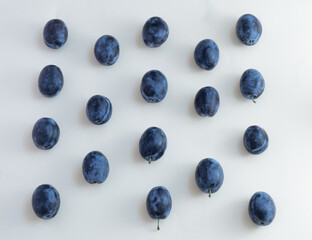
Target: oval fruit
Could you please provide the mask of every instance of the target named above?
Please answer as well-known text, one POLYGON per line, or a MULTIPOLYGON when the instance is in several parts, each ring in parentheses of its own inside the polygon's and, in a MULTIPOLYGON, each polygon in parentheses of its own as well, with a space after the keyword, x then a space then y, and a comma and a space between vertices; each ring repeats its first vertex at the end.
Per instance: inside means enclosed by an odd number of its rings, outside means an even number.
POLYGON ((157 127, 151 127, 146 130, 145 130, 140 139, 139 144, 139 149, 141 156, 145 159, 150 163, 151 161, 155 161, 162 157, 166 149, 167 145, 167 139, 165 134, 162 129, 161 129, 157 127))
POLYGON ((256 192, 251 198, 249 204, 249 215, 252 221, 256 224, 261 226, 265 226, 268 225, 274 220, 276 212, 276 207, 274 202, 271 196, 268 194, 264 192, 256 192))
POLYGON ((194 104, 195 109, 198 114, 203 117, 207 116, 211 117, 215 115, 217 112, 220 104, 220 100, 219 95, 216 89, 208 86, 208 87, 201 88, 197 93, 195 97, 194 104))
POLYGON ((215 160, 211 158, 207 158, 202 160, 198 163, 196 170, 195 175, 196 184, 202 192, 208 193, 210 198, 211 193, 214 193, 218 191, 222 185, 223 184, 224 176, 223 170, 220 164, 215 160))
POLYGON ((158 220, 158 224, 157 228, 159 231, 159 219, 164 219, 168 217, 170 213, 172 205, 172 201, 171 196, 169 192, 165 187, 161 186, 157 186, 150 190, 146 200, 146 205, 149 216, 153 219, 157 219, 158 220))

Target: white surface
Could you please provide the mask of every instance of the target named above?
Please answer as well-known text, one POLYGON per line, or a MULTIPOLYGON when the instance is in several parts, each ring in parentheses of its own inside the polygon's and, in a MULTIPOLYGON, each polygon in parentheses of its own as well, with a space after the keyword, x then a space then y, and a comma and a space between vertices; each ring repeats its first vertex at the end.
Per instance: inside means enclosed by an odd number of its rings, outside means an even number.
POLYGON ((312 87, 312 1, 258 0, 215 1, 210 0, 186 1, 176 0, 138 1, 60 1, 16 1, 2 0, 0 4, 1 60, 0 74, 1 84, 0 106, 1 110, 0 139, 1 164, 0 171, 0 239, 7 239, 192 239, 311 239, 312 193, 311 189, 312 121, 311 105, 312 87), (225 179, 222 188, 210 199, 199 191, 194 180, 194 173, 197 163, 205 157, 215 158, 224 167, 225 179), (36 217, 31 206, 31 198, 34 188, 43 183, 50 183, 60 191, 62 205, 55 219, 45 221, 36 217), (168 149, 160 160, 150 165, 138 155, 138 141, 144 130, 151 126, 158 126, 164 130, 168 139, 168 149), (161 223, 161 231, 156 231, 156 223, 147 216, 145 200, 150 188, 163 184, 171 192, 173 203, 171 215, 161 223), (275 201, 277 212, 274 222, 269 227, 258 227, 251 222, 247 213, 248 202, 253 193, 260 190, 268 192, 275 201), (150 69, 159 69, 166 75, 169 85, 168 95, 160 104, 148 104, 140 96, 139 87, 142 76, 150 69), (81 171, 82 159, 91 150, 101 150, 108 158, 111 172, 103 185, 89 185, 84 180, 81 171), (44 116, 53 117, 61 127, 60 141, 51 151, 38 150, 32 142, 31 133, 35 121, 44 116), (42 68, 49 64, 56 64, 62 69, 65 79, 64 88, 56 98, 50 99, 41 96, 37 88, 37 78, 42 68), (244 13, 252 13, 261 20, 263 31, 260 41, 254 47, 247 47, 238 42, 234 32, 237 19, 244 13), (142 43, 141 30, 146 20, 155 15, 160 16, 169 24, 170 32, 167 42, 158 49, 149 49, 142 43), (112 119, 102 127, 90 124, 85 115, 85 103, 94 93, 109 97, 113 105, 112 119), (94 42, 103 34, 111 34, 117 38, 121 46, 120 58, 112 67, 98 65, 93 55, 94 42), (221 103, 218 113, 212 118, 202 118, 196 115, 193 105, 194 96, 200 88, 210 85, 219 91, 221 103), (209 72, 199 69, 193 61, 193 52, 197 43, 204 38, 214 39, 220 48, 220 60, 216 68, 209 72), (239 90, 240 75, 248 68, 257 68, 266 80, 266 89, 256 104, 243 98, 239 90), (42 31, 45 23, 52 18, 62 18, 69 28, 69 37, 65 46, 58 50, 49 49, 43 44, 42 31), (241 143, 245 128, 256 123, 267 131, 270 141, 267 151, 257 156, 248 154, 241 143))

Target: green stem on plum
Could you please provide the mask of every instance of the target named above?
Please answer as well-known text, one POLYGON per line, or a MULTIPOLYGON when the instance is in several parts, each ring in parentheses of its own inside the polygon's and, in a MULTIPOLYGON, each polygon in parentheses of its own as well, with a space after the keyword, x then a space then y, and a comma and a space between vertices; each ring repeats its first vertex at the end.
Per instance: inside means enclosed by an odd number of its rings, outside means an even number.
POLYGON ((159 223, 159 219, 157 219, 157 230, 160 230, 159 223))
POLYGON ((211 190, 210 188, 208 194, 209 198, 211 198, 211 190))
POLYGON ((148 163, 151 164, 151 157, 148 158, 148 163))
POLYGON ((252 94, 251 99, 255 104, 257 102, 254 100, 254 96, 252 94))

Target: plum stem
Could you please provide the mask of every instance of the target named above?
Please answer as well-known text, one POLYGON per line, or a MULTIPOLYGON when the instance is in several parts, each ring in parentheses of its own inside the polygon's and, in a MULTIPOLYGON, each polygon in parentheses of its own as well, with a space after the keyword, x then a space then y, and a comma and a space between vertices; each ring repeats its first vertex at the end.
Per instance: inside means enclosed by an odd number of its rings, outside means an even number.
POLYGON ((254 100, 254 96, 252 94, 251 99, 255 104, 257 102, 254 100))
POLYGON ((160 230, 159 223, 159 219, 157 219, 157 230, 160 230))
POLYGON ((148 158, 148 163, 151 164, 151 157, 148 158))
POLYGON ((210 188, 208 194, 209 198, 211 198, 211 190, 210 188))

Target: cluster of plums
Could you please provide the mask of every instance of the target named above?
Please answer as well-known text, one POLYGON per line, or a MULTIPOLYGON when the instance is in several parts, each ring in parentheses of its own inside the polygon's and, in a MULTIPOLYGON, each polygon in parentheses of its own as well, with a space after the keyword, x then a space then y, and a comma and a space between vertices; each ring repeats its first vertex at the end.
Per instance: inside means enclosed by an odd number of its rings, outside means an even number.
MULTIPOLYGON (((219 190, 223 183, 224 175, 221 165, 215 160, 211 158, 205 158, 198 163, 195 173, 195 181, 200 190, 210 196, 219 190)), ((33 192, 32 203, 33 209, 37 216, 44 219, 50 219, 57 214, 60 204, 60 195, 54 187, 48 184, 42 184, 33 192)), ((157 127, 150 127, 144 131, 139 142, 139 151, 142 157, 150 163, 161 158, 166 151, 167 143, 167 137, 163 130, 157 127)), ((168 88, 167 80, 164 74, 158 70, 151 70, 143 76, 140 89, 142 97, 149 103, 156 103, 161 101, 165 98, 168 88)), ((82 165, 82 172, 86 181, 91 184, 104 182, 109 175, 109 164, 105 155, 98 151, 92 151, 85 156, 82 165)), ((253 222, 259 225, 268 225, 273 221, 276 209, 272 198, 266 192, 256 192, 251 198, 249 204, 249 215, 253 222)), ((171 211, 172 201, 169 191, 164 186, 156 186, 149 192, 146 201, 147 211, 151 218, 158 220, 158 230, 159 228, 159 220, 168 217, 171 211)), ((56 122, 51 118, 41 118, 35 123, 32 133, 33 142, 39 148, 44 150, 51 149, 59 140, 60 130, 56 122)), ((56 65, 48 65, 41 71, 38 82, 39 90, 45 97, 54 97, 62 90, 64 78, 61 71, 56 65)), ((146 46, 153 48, 159 47, 168 39, 169 29, 165 21, 159 17, 151 17, 145 24, 142 31, 142 37, 146 46)), ((262 33, 261 22, 252 14, 247 14, 240 17, 236 25, 236 33, 239 40, 246 45, 251 46, 257 43, 262 33)), ((198 115, 212 117, 217 113, 220 103, 220 98, 217 90, 210 86, 200 88, 195 97, 194 107, 198 115)), ((86 105, 86 115, 90 122, 97 125, 101 125, 109 121, 112 114, 112 105, 109 99, 103 96, 95 95, 90 98, 86 105)), ((118 42, 113 36, 105 35, 96 40, 94 51, 95 57, 99 63, 108 66, 114 64, 119 58, 120 47, 118 42)), ((211 70, 217 65, 219 58, 219 49, 216 43, 210 39, 204 39, 197 44, 194 53, 194 60, 199 67, 206 70, 211 70)), ((243 74, 240 80, 240 89, 243 96, 254 101, 261 95, 264 90, 265 84, 262 75, 256 69, 248 69, 243 74)), ((48 47, 56 49, 64 45, 68 36, 68 31, 64 22, 58 19, 53 19, 48 22, 44 28, 43 34, 44 42, 48 47)), ((243 143, 248 152, 252 154, 259 154, 265 151, 268 146, 268 136, 264 129, 258 126, 249 126, 244 134, 243 143)))

